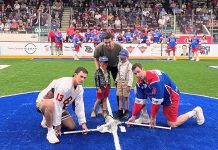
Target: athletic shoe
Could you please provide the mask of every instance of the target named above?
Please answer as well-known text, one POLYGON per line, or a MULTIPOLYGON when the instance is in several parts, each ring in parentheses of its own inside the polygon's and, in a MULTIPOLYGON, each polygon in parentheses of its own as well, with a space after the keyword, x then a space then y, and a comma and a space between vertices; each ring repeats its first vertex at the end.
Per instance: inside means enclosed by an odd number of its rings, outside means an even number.
POLYGON ((118 110, 114 118, 117 119, 121 119, 123 116, 123 110, 118 110))
POLYGON ((199 61, 200 60, 198 56, 196 59, 196 61, 199 61))
POLYGON ((93 110, 91 114, 91 117, 94 118, 96 117, 96 112, 93 110))
POLYGON ((193 61, 196 59, 193 58, 189 60, 193 61))
POLYGON ((129 116, 129 111, 127 110, 125 110, 123 116, 122 117, 123 119, 127 119, 129 116))
POLYGON ((99 109, 97 114, 99 115, 103 115, 103 110, 101 106, 100 105, 100 109, 99 109))
POLYGON ((42 119, 41 124, 42 128, 47 128, 47 126, 46 121, 44 115, 43 117, 43 121, 42 119))
POLYGON ((49 142, 50 143, 55 144, 60 142, 56 135, 55 131, 53 128, 52 130, 48 132, 46 137, 49 142))
POLYGON ((205 120, 202 108, 198 106, 196 107, 192 110, 196 111, 196 114, 192 117, 196 118, 197 122, 198 125, 202 125, 205 121, 205 120))
POLYGON ((176 57, 173 57, 173 61, 176 61, 176 57))
POLYGON ((134 121, 139 124, 145 123, 143 124, 149 124, 150 123, 150 119, 147 113, 145 114, 141 114, 139 118, 134 121))

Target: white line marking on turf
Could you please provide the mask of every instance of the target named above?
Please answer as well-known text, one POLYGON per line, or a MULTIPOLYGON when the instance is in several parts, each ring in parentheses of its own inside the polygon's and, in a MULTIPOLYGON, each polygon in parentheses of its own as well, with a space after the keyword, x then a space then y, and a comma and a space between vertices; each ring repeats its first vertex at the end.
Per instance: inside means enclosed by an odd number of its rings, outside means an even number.
POLYGON ((195 94, 182 92, 180 93, 184 94, 191 95, 204 97, 208 98, 217 99, 218 101, 218 98, 214 97, 207 96, 205 95, 195 94))
MULTIPOLYGON (((118 131, 113 131, 113 133, 112 133, 114 138, 115 148, 117 150, 121 150, 121 147, 119 142, 119 138, 117 132, 118 131)), ((107 104, 109 115, 113 116, 111 106, 108 98, 107 100, 107 104)))
MULTIPOLYGON (((0 98, 2 98, 6 97, 19 95, 32 93, 39 92, 41 91, 31 91, 29 92, 18 93, 16 94, 6 95, 0 96, 0 98)), ((196 94, 182 92, 180 93, 185 94, 197 96, 200 96, 208 98, 217 99, 218 101, 218 98, 216 97, 212 97, 204 95, 196 94)), ((90 89, 95 88, 97 87, 85 87, 83 88, 90 89)), ((113 86, 112 89, 115 89, 113 86)))
POLYGON ((7 97, 20 95, 33 93, 38 92, 40 91, 32 91, 30 92, 26 92, 15 94, 8 95, 0 96, 0 98, 2 98, 7 97))

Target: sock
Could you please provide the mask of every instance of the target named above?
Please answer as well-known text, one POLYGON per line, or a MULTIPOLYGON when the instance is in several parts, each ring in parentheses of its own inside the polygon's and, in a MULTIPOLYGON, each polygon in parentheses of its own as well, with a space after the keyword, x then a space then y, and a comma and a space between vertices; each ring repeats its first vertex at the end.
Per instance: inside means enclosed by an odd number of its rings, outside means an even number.
POLYGON ((188 112, 188 114, 189 118, 193 117, 196 113, 196 111, 192 111, 194 110, 188 112))
POLYGON ((48 132, 49 132, 53 130, 53 127, 49 127, 51 128, 48 128, 48 132))

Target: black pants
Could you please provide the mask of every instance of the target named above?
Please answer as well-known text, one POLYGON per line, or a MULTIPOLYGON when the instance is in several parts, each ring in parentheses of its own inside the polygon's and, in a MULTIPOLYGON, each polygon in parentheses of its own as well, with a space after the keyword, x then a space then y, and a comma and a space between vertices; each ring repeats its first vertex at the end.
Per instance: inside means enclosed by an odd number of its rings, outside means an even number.
MULTIPOLYGON (((113 67, 109 67, 108 65, 107 69, 111 72, 114 82, 116 79, 116 75, 117 77, 118 70, 117 66, 113 67)), ((119 98, 117 95, 117 100, 118 108, 119 110, 119 98)))
POLYGON ((111 72, 114 82, 116 79, 116 75, 117 77, 118 70, 117 66, 113 67, 109 67, 108 65, 107 69, 111 72))

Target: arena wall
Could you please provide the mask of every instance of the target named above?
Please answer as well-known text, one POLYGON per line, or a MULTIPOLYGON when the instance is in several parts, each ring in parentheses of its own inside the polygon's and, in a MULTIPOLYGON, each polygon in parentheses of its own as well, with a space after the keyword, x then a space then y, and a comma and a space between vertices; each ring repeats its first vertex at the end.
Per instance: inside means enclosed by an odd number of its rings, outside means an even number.
MULTIPOLYGON (((43 57, 48 58, 71 58, 75 55, 74 46, 72 43, 63 43, 63 54, 64 55, 60 56, 51 55, 51 50, 50 46, 51 44, 47 42, 43 43, 35 42, 0 42, 0 58, 19 58, 24 57, 35 58, 39 58, 43 57)), ((165 44, 152 44, 148 46, 149 45, 143 44, 122 44, 124 48, 128 50, 130 55, 130 58, 140 59, 155 58, 163 59, 167 57, 167 55, 166 51, 167 45, 165 44)), ((202 44, 200 49, 199 52, 201 58, 210 59, 218 59, 218 44, 202 44)), ((83 43, 80 49, 79 56, 82 58, 93 58, 93 54, 95 48, 93 43, 83 43)), ((189 45, 187 44, 178 44, 177 46, 176 55, 178 59, 188 59, 189 53, 189 45)))

